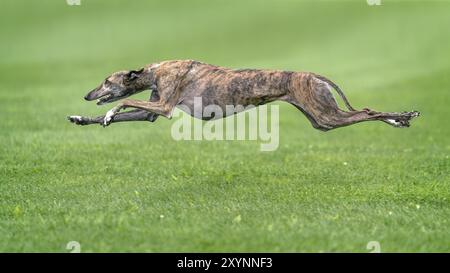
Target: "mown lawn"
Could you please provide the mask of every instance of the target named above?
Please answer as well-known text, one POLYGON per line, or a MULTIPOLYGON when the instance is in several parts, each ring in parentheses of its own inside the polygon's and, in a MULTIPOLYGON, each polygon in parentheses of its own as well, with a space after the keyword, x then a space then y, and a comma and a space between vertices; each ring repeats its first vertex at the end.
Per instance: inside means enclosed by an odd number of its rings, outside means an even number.
POLYGON ((368 241, 380 241, 382 252, 450 252, 450 133, 449 120, 450 53, 449 48, 450 2, 382 1, 383 6, 368 6, 365 1, 146 1, 82 1, 80 6, 69 6, 63 1, 1 0, 0 8, 0 252, 65 252, 68 241, 80 241, 82 252, 176 252, 181 251, 248 252, 367 252, 368 241), (161 118, 154 124, 141 122, 114 124, 104 130, 101 126, 78 127, 66 121, 68 114, 100 115, 113 105, 98 107, 83 100, 83 96, 111 72, 141 67, 145 64, 168 59, 193 59, 234 68, 271 68, 315 72, 327 76, 339 84, 355 107, 391 111, 418 110, 423 114, 407 129, 395 129, 383 123, 365 123, 324 133, 313 129, 305 117, 292 106, 280 102, 280 146, 275 152, 260 152, 258 141, 173 141, 170 132, 173 121, 161 118))

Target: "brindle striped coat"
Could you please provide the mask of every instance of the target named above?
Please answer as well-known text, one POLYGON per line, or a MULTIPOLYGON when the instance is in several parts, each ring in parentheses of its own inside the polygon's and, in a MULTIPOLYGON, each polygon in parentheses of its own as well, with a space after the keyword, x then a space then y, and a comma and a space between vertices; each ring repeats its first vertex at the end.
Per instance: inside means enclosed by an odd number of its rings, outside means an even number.
POLYGON ((307 116, 313 127, 324 131, 364 121, 380 120, 396 127, 408 127, 410 119, 419 115, 417 111, 399 113, 395 112, 379 112, 367 109, 355 110, 337 85, 325 77, 309 72, 298 72, 274 70, 244 69, 230 69, 191 60, 176 60, 151 64, 137 71, 123 71, 117 72, 108 77, 101 85, 86 95, 87 100, 99 99, 99 104, 107 103, 124 98, 147 89, 153 90, 150 101, 142 101, 125 99, 104 116, 93 118, 77 116, 70 116, 69 121, 82 125, 100 123, 105 126, 113 122, 142 120, 153 121, 160 115, 170 118, 175 107, 185 110, 197 118, 205 118, 199 112, 194 110, 194 97, 201 97, 203 107, 214 104, 222 108, 223 116, 213 116, 217 119, 227 115, 226 106, 230 105, 237 106, 260 105, 274 101, 285 101, 293 105, 307 116), (335 89, 345 102, 348 111, 339 108, 332 94, 331 87, 335 89), (132 111, 119 113, 123 108, 138 108, 132 111))

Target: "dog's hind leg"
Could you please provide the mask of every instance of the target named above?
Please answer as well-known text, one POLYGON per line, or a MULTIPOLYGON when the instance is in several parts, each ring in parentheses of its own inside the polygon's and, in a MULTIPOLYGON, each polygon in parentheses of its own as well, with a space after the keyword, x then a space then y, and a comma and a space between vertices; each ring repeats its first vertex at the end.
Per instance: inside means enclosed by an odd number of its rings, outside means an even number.
POLYGON ((324 78, 318 78, 314 75, 310 75, 302 80, 306 84, 294 86, 296 88, 287 101, 294 105, 306 115, 312 124, 314 128, 324 131, 346 126, 365 121, 382 121, 395 127, 410 127, 409 121, 413 118, 419 116, 419 112, 415 111, 398 113, 396 112, 378 112, 367 109, 359 110, 355 110, 349 103, 341 91, 338 93, 343 97, 346 104, 350 111, 345 111, 339 108, 329 86, 329 80, 324 81, 324 78))
POLYGON ((345 126, 360 122, 367 121, 382 121, 394 127, 400 128, 409 127, 410 125, 410 120, 420 115, 419 111, 401 112, 379 112, 368 109, 365 109, 361 111, 349 112, 347 114, 348 116, 343 120, 342 125, 338 126, 339 127, 345 126))
MULTIPOLYGON (((139 109, 135 109, 127 112, 118 113, 118 114, 114 116, 111 122, 116 122, 137 121, 146 121, 153 122, 157 119, 158 115, 144 110, 139 109)), ((79 125, 102 124, 104 120, 105 116, 101 116, 93 118, 89 117, 79 116, 67 116, 68 120, 73 123, 79 125)))
MULTIPOLYGON (((292 104, 306 116, 314 128, 324 131, 327 131, 335 128, 341 124, 347 112, 340 109, 330 89, 330 85, 326 82, 318 78, 313 74, 299 74, 292 78, 290 95, 287 97, 286 101, 292 104)), ((349 108, 353 109, 347 101, 345 100, 349 108)))
POLYGON ((419 111, 401 112, 377 112, 369 109, 365 109, 360 111, 339 111, 332 115, 323 115, 317 116, 313 115, 313 117, 309 118, 314 128, 325 131, 358 123, 368 121, 382 121, 394 127, 400 128, 409 127, 410 125, 410 120, 420 115, 419 111))

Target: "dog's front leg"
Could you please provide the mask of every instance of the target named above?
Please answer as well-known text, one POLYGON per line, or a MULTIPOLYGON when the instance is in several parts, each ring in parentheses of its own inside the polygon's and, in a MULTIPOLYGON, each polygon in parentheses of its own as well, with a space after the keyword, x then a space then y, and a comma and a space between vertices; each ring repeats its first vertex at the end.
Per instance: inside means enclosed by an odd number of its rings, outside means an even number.
POLYGON ((172 112, 174 106, 168 104, 160 101, 155 102, 147 101, 134 100, 126 99, 121 102, 116 106, 107 112, 104 118, 103 122, 103 126, 108 126, 119 112, 124 109, 131 107, 140 109, 152 113, 164 116, 170 119, 172 112))
MULTIPOLYGON (((115 116, 111 122, 113 123, 117 122, 138 121, 146 121, 153 122, 157 119, 158 115, 144 110, 138 109, 134 110, 120 113, 115 116)), ((103 124, 105 116, 92 117, 78 116, 67 116, 68 120, 73 123, 79 125, 102 124, 103 124)))

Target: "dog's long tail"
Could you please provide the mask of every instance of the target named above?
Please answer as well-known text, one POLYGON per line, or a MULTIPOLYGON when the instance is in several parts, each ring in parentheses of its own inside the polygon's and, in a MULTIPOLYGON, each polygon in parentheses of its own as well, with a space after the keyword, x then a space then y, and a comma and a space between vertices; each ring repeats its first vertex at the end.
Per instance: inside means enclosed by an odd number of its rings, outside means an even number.
POLYGON ((343 100, 347 108, 351 111, 356 111, 350 104, 343 92, 336 84, 327 78, 323 76, 315 74, 314 75, 315 77, 327 83, 333 87, 343 100))

